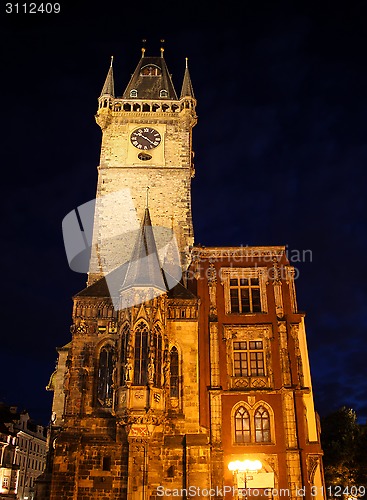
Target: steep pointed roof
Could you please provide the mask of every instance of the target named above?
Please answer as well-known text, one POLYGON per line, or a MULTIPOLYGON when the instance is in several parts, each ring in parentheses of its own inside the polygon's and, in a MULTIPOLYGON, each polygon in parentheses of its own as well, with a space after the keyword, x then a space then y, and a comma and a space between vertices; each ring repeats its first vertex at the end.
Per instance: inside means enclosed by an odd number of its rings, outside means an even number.
POLYGON ((138 235, 122 286, 120 290, 125 290, 132 287, 154 287, 166 291, 167 287, 162 269, 159 261, 157 249, 150 217, 149 209, 146 208, 142 225, 138 235))
POLYGON ((181 93, 180 98, 189 97, 195 98, 192 84, 189 72, 188 65, 188 60, 186 57, 186 66, 184 76, 181 93))
POLYGON ((163 56, 163 51, 161 51, 161 57, 144 57, 144 52, 123 94, 124 99, 134 98, 143 99, 148 99, 152 100, 161 99, 177 100, 177 95, 172 82, 171 75, 169 74, 167 66, 163 56), (131 91, 136 91, 135 95, 132 95, 131 91), (167 91, 162 93, 161 91, 167 91))
POLYGON ((113 55, 111 58, 111 62, 109 70, 103 87, 101 93, 100 97, 107 95, 115 97, 114 85, 113 68, 113 55))

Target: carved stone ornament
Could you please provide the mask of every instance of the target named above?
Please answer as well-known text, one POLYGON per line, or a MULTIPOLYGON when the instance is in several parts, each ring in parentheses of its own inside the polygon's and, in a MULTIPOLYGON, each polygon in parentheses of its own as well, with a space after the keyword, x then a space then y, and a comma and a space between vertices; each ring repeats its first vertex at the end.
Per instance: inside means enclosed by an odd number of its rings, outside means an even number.
POLYGON ((308 479, 312 485, 314 481, 314 477, 318 466, 320 462, 320 456, 318 455, 308 455, 307 461, 307 465, 308 479))

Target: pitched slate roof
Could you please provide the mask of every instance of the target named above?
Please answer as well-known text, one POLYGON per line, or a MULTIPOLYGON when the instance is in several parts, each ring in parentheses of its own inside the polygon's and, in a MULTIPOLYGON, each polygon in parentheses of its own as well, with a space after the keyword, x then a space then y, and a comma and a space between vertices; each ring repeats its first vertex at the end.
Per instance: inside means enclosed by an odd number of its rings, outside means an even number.
POLYGON ((172 82, 171 75, 169 74, 167 66, 163 56, 159 57, 141 57, 141 58, 123 94, 123 99, 129 99, 131 96, 131 90, 136 90, 137 92, 136 98, 140 99, 159 100, 177 100, 177 95, 172 82), (167 96, 162 96, 159 92, 164 89, 167 93, 167 96), (148 69, 152 66, 152 70, 148 69), (157 67, 157 71, 153 70, 157 67), (158 74, 153 75, 154 72, 158 74))

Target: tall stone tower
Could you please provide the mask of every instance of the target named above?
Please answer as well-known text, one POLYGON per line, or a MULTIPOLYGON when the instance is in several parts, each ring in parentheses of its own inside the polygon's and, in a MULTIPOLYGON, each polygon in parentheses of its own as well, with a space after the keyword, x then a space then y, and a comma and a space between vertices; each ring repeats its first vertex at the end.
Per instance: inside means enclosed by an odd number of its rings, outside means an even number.
MULTIPOLYGON (((97 189, 92 252, 88 284, 90 284, 130 258, 132 249, 128 244, 133 241, 132 232, 138 230, 143 218, 147 200, 147 189, 149 189, 149 209, 155 227, 173 229, 183 266, 187 268, 190 250, 193 243, 193 233, 191 209, 191 179, 194 175, 192 143, 192 129, 197 120, 195 110, 196 104, 187 65, 185 71, 180 98, 178 98, 165 62, 162 47, 160 57, 146 57, 143 49, 141 58, 121 98, 115 98, 112 62, 100 96, 96 119, 103 132, 97 189)), ((158 248, 165 247, 164 234, 156 230, 158 248)))
POLYGON ((48 386, 54 393, 51 433, 50 490, 38 495, 37 499, 66 500, 154 500, 163 496, 202 496, 239 498, 244 489, 254 496, 321 499, 325 497, 318 419, 314 409, 303 312, 298 311, 295 292, 294 270, 287 259, 285 247, 229 247, 207 248, 194 246, 190 202, 190 185, 193 174, 192 129, 196 122, 195 101, 188 68, 186 64, 181 94, 178 99, 161 50, 160 57, 147 57, 143 54, 122 97, 115 98, 112 63, 99 99, 96 119, 103 132, 88 286, 73 297, 72 340, 59 350, 58 364, 48 386), (174 274, 178 265, 183 275, 174 274), (176 246, 178 259, 172 258, 176 246))

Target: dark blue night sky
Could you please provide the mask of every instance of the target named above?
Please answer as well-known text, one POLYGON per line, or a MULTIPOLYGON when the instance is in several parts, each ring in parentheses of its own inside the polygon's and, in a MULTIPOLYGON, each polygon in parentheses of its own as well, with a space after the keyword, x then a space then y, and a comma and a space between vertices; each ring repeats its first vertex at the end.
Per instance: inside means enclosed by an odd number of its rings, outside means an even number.
POLYGON ((187 55, 198 106, 199 121, 194 131, 196 177, 192 185, 195 241, 204 245, 287 245, 290 257, 309 249, 305 263, 293 261, 300 273, 296 284, 299 309, 305 311, 309 350, 317 411, 323 416, 343 405, 353 406, 362 422, 367 419, 367 271, 366 256, 367 82, 367 4, 363 1, 341 2, 321 1, 209 3, 204 11, 196 12, 197 4, 144 2, 117 2, 61 4, 61 14, 2 15, 1 43, 2 51, 2 154, 2 271, 3 285, 0 379, 0 400, 27 408, 33 416, 48 422, 52 395, 44 390, 57 358, 55 348, 70 341, 72 295, 84 287, 86 276, 69 270, 62 241, 61 220, 71 209, 95 197, 101 133, 93 118, 98 98, 113 54, 116 94, 121 95, 140 57, 141 39, 146 38, 147 55, 159 55, 160 39, 165 38, 165 57, 177 91, 180 89, 187 55))

